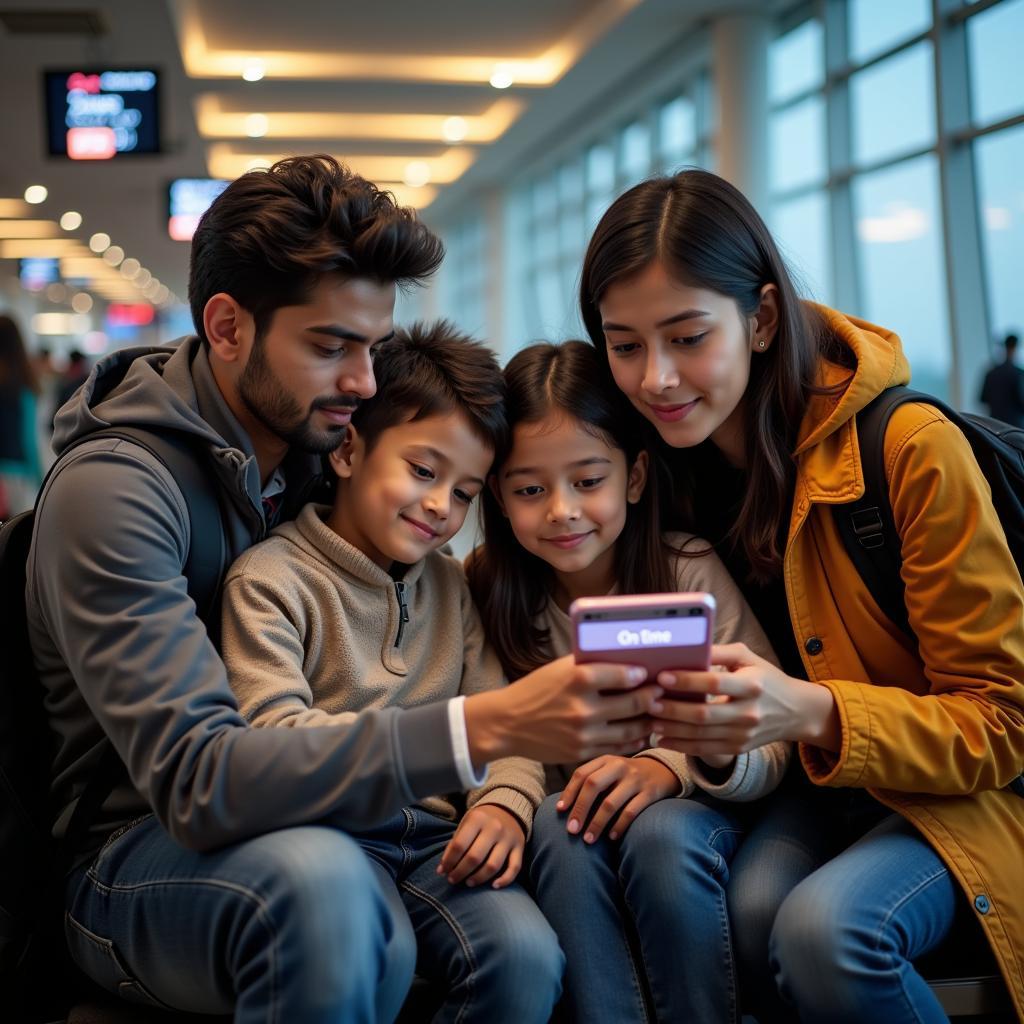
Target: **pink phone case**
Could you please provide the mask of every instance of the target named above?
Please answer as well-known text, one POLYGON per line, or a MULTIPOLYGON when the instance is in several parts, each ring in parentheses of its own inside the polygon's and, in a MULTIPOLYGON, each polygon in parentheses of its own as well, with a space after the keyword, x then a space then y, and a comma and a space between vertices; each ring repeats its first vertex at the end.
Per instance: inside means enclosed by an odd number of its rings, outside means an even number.
POLYGON ((573 631, 574 656, 577 663, 597 662, 635 664, 647 668, 650 679, 665 669, 705 670, 709 668, 714 629, 715 600, 709 593, 695 592, 582 598, 572 603, 569 610, 573 631))

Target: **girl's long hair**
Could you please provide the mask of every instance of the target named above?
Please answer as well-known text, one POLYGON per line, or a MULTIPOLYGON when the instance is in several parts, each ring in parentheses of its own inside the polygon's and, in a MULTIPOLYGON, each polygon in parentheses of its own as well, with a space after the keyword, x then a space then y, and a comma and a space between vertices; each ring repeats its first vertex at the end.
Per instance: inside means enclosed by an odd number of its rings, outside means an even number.
MULTIPOLYGON (((648 446, 644 423, 614 385, 593 347, 580 340, 557 344, 537 344, 524 349, 511 359, 505 370, 510 434, 517 425, 538 423, 552 416, 564 415, 612 447, 623 450, 628 469, 648 446)), ((490 486, 484 488, 482 504, 484 543, 467 561, 467 579, 488 635, 509 678, 514 679, 552 660, 549 631, 538 626, 535 621, 553 595, 555 576, 549 564, 521 547, 490 486)), ((661 539, 656 458, 651 460, 646 486, 637 503, 627 505, 626 522, 615 546, 615 576, 621 593, 661 592, 676 589, 670 564, 671 549, 661 539)), ((496 454, 495 469, 499 474, 511 451, 511 443, 496 454)))
MULTIPOLYGON (((765 224, 748 200, 724 179, 703 170, 688 169, 671 176, 648 180, 627 191, 613 203, 596 227, 585 256, 581 278, 580 299, 583 322, 605 369, 609 364, 599 305, 610 285, 635 275, 657 261, 684 285, 708 289, 735 301, 743 318, 755 315, 763 286, 773 283, 778 290, 780 319, 777 334, 768 350, 754 355, 744 400, 747 413, 745 444, 748 481, 739 515, 725 540, 743 550, 755 580, 766 581, 781 572, 784 530, 788 521, 795 478, 794 447, 799 426, 810 395, 824 392, 814 381, 821 356, 852 369, 852 356, 813 310, 801 302, 785 264, 765 224)), ((685 453, 670 453, 678 514, 685 529, 695 529, 692 498, 698 486, 713 486, 713 482, 693 480, 685 453)))

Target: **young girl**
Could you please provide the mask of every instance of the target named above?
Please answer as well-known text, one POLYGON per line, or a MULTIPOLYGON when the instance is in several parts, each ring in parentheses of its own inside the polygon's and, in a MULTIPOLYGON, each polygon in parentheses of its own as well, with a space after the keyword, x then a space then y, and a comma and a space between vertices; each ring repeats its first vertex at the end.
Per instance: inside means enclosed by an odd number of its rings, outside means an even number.
MULTIPOLYGON (((1007 788, 1024 768, 1024 589, 970 446, 958 429, 929 405, 907 403, 893 413, 884 438, 885 469, 898 533, 913 644, 882 613, 846 555, 831 507, 860 498, 864 487, 854 417, 877 393, 910 377, 898 336, 863 321, 799 301, 775 245, 756 211, 731 185, 707 172, 686 171, 639 185, 616 200, 597 227, 586 254, 581 283, 582 315, 601 361, 640 415, 657 429, 682 499, 677 521, 715 541, 781 656, 782 670, 739 644, 712 652, 723 672, 662 674, 659 683, 726 698, 707 705, 664 700, 659 725, 666 746, 703 757, 779 740, 799 742, 800 766, 784 815, 767 803, 753 822, 739 823, 725 808, 701 809, 723 828, 742 828, 731 863, 706 877, 730 911, 731 954, 762 1005, 753 1010, 764 1024, 776 986, 800 1021, 940 1021, 944 1013, 912 962, 950 935, 958 911, 981 923, 1021 1016, 1024 1011, 1024 800, 1007 788), (744 878, 756 878, 765 891, 760 913, 774 923, 769 935, 732 896, 744 878)), ((737 999, 732 985, 713 1006, 705 998, 687 1019, 720 1022, 736 1018, 737 999)), ((707 927, 700 905, 679 902, 680 926, 697 935, 707 927)), ((971 935, 957 928, 957 941, 969 946, 971 935)), ((701 857, 700 837, 694 834, 694 863, 701 857)))
MULTIPOLYGON (((505 371, 511 444, 496 460, 496 471, 484 493, 485 545, 471 557, 466 571, 486 629, 510 678, 517 678, 572 649, 568 606, 575 598, 621 592, 710 591, 717 601, 715 638, 718 643, 744 642, 771 663, 775 657, 758 623, 717 556, 703 543, 683 534, 660 534, 656 475, 633 423, 633 412, 603 377, 600 361, 593 347, 577 340, 560 345, 536 344, 513 357, 505 371)), ((789 744, 773 743, 746 753, 711 754, 704 760, 653 747, 634 757, 604 756, 580 765, 548 766, 549 798, 535 816, 531 869, 538 901, 556 931, 567 958, 565 987, 569 1008, 576 1020, 642 1020, 649 1002, 668 1008, 683 950, 675 940, 676 899, 689 898, 680 834, 687 826, 675 811, 682 802, 663 798, 700 791, 728 801, 750 801, 775 789, 786 765, 789 744)))

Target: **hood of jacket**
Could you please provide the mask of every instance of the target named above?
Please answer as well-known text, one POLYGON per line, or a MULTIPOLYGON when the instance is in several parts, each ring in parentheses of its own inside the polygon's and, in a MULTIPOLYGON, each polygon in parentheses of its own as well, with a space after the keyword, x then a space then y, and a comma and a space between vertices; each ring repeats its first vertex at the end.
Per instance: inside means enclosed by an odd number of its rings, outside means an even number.
POLYGON ((237 446, 241 438, 223 438, 202 415, 193 372, 193 362, 199 358, 212 379, 212 373, 198 337, 188 337, 165 347, 137 347, 118 350, 99 360, 81 387, 58 412, 54 420, 53 449, 58 457, 69 447, 88 435, 111 427, 128 426, 174 429, 202 437, 215 447, 237 446))
POLYGON ((863 496, 864 486, 856 430, 856 415, 886 388, 909 383, 910 369, 898 335, 880 326, 810 302, 809 307, 822 319, 824 329, 838 337, 853 354, 856 366, 852 369, 824 360, 819 363, 817 384, 829 391, 811 396, 798 433, 795 453, 800 471, 798 484, 807 500, 834 503, 849 502, 863 496))

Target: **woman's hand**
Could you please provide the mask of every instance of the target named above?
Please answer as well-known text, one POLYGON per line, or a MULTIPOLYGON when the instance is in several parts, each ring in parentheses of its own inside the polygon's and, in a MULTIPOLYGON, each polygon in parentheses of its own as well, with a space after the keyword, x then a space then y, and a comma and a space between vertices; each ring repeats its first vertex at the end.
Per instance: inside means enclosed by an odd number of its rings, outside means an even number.
POLYGON ((492 880, 492 888, 501 889, 514 881, 522 865, 526 838, 523 826, 510 812, 494 804, 480 804, 468 810, 445 849, 437 869, 437 874, 446 875, 449 882, 456 885, 464 880, 469 888, 492 880))
POLYGON ((572 834, 578 834, 594 808, 595 802, 603 794, 583 837, 585 842, 593 844, 614 818, 614 824, 609 834, 610 839, 618 839, 643 809, 661 799, 672 796, 680 790, 680 782, 676 775, 660 761, 652 757, 626 757, 606 755, 588 762, 575 770, 556 806, 560 812, 572 805, 566 829, 572 834))
POLYGON ((724 671, 694 672, 677 671, 660 673, 657 681, 665 688, 666 698, 661 701, 662 709, 655 714, 654 732, 660 737, 658 746, 702 757, 741 753, 777 740, 807 742, 831 751, 839 751, 841 739, 839 719, 832 694, 827 688, 791 677, 741 644, 714 645, 711 662, 724 671), (705 695, 706 701, 671 700, 671 693, 705 695))

